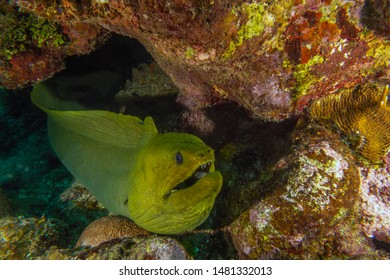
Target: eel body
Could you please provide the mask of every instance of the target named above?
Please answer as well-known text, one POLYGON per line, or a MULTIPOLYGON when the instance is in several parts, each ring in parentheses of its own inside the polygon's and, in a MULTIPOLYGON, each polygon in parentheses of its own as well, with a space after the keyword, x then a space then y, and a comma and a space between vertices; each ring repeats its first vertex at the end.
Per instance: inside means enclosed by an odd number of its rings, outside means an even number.
POLYGON ((87 110, 75 102, 62 100, 55 97, 49 88, 43 84, 37 84, 31 94, 32 102, 48 114, 48 133, 52 147, 62 162, 78 181, 84 185, 109 211, 129 218, 148 231, 161 234, 178 234, 195 228, 207 218, 214 204, 215 199, 222 186, 222 176, 214 167, 214 151, 196 136, 184 133, 158 133, 152 118, 147 116, 143 121, 138 117, 99 110, 87 110))

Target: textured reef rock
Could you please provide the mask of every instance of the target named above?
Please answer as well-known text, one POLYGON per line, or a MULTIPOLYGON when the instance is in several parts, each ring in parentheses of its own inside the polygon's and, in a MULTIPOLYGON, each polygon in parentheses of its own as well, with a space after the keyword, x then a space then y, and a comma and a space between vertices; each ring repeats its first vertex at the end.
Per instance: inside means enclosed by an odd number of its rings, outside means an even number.
MULTIPOLYGON (((82 22, 70 22, 63 26, 60 22, 52 21, 48 18, 29 13, 19 12, 18 8, 7 3, 12 1, 10 1, 0 0, 0 27, 2 31, 0 38, 0 84, 5 87, 12 89, 19 88, 36 82, 48 78, 65 67, 64 60, 69 55, 89 53, 108 38, 109 32, 98 26, 82 22)), ((46 15, 50 15, 49 10, 46 15)))
POLYGON ((169 237, 152 236, 148 237, 137 237, 131 238, 115 239, 83 252, 77 256, 77 259, 100 260, 108 259, 113 260, 113 259, 130 260, 171 260, 188 259, 189 257, 182 245, 175 240, 169 237))
POLYGON ((387 243, 390 243, 390 179, 388 166, 385 168, 379 168, 375 169, 365 168, 360 168, 360 172, 362 180, 362 183, 360 187, 361 191, 362 209, 362 220, 361 222, 363 231, 366 235, 387 243))
POLYGON ((158 260, 172 260, 191 259, 182 245, 174 239, 169 237, 159 236, 154 235, 154 236, 145 237, 119 238, 110 240, 92 248, 85 248, 81 247, 66 249, 60 249, 54 246, 48 248, 38 256, 35 259, 64 260, 74 259, 79 260, 158 260))
POLYGON ((377 231, 384 239, 388 238, 388 198, 377 194, 382 191, 388 193, 388 175, 384 175, 382 171, 362 170, 363 178, 361 175, 348 146, 340 141, 339 135, 325 128, 313 123, 305 127, 296 129, 292 137, 295 142, 291 153, 281 158, 274 168, 275 173, 273 186, 274 190, 264 199, 260 201, 242 214, 230 227, 233 240, 241 259, 332 259, 357 258, 367 257, 372 258, 380 258, 384 256, 382 252, 376 250, 370 237, 377 231), (375 178, 378 174, 382 174, 382 178, 375 178), (366 182, 360 186, 362 180, 366 182))
MULTIPOLYGON (((58 221, 44 217, 36 218, 8 217, 10 218, 0 218, 0 259, 99 259, 153 259, 157 260, 180 259, 186 259, 190 258, 181 244, 177 241, 169 237, 151 236, 144 236, 129 238, 123 236, 129 236, 129 227, 121 218, 120 225, 115 218, 108 221, 111 225, 116 222, 117 226, 122 225, 124 229, 115 228, 109 229, 112 238, 107 238, 107 218, 103 218, 106 222, 106 231, 104 231, 100 225, 100 231, 91 232, 91 224, 89 227, 90 233, 89 237, 84 233, 84 240, 88 243, 91 239, 87 240, 91 235, 96 240, 105 234, 106 243, 101 238, 102 244, 82 244, 85 245, 99 245, 91 249, 79 248, 64 249, 66 244, 62 244, 61 240, 65 234, 63 225, 59 225, 58 221), (117 229, 121 236, 113 236, 114 229, 117 229)), ((132 231, 133 235, 146 234, 143 229, 133 227, 132 231)), ((99 220, 97 222, 101 225, 103 221, 99 220)))
MULTIPOLYGON (((52 32, 41 40, 35 40, 34 31, 26 40, 17 40, 9 52, 1 57, 1 84, 10 88, 20 86, 46 78, 62 67, 62 60, 65 56, 89 52, 105 39, 108 31, 135 38, 142 43, 165 72, 171 77, 181 93, 179 100, 189 108, 199 109, 227 100, 234 101, 246 108, 257 117, 270 120, 280 120, 302 111, 311 100, 326 95, 344 87, 351 87, 364 81, 375 80, 389 83, 389 59, 390 55, 388 1, 348 1, 344 0, 276 1, 206 1, 192 0, 170 1, 82 1, 66 0, 54 1, 34 0, 10 0, 23 12, 39 16, 48 21, 43 30, 50 24, 52 32), (30 63, 30 67, 20 68, 20 61, 30 63), (52 57, 49 65, 47 57, 52 57)), ((3 21, 14 31, 15 22, 2 15, 3 21)), ((13 9, 2 3, 3 9, 13 9)), ((8 38, 0 38, 0 42, 7 42, 8 38)), ((18 20, 24 17, 14 14, 18 20)))

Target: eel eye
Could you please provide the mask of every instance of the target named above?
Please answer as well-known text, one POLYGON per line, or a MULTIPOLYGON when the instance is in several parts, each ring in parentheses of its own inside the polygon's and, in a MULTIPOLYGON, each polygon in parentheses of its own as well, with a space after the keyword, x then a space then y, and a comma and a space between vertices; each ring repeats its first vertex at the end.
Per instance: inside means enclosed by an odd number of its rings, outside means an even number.
POLYGON ((176 155, 176 161, 178 164, 182 164, 183 162, 183 157, 181 153, 179 152, 177 152, 176 155))

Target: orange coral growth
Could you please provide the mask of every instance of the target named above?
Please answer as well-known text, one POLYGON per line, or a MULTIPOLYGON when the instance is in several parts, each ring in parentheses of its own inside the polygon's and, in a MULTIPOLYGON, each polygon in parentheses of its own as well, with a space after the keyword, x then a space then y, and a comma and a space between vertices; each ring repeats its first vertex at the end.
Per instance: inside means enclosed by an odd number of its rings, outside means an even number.
POLYGON ((321 54, 321 46, 326 42, 334 42, 338 40, 340 36, 340 30, 335 23, 327 21, 320 21, 322 14, 321 12, 307 11, 301 16, 296 16, 288 25, 285 33, 286 39, 286 49, 291 60, 295 63, 307 63, 313 56, 321 54))

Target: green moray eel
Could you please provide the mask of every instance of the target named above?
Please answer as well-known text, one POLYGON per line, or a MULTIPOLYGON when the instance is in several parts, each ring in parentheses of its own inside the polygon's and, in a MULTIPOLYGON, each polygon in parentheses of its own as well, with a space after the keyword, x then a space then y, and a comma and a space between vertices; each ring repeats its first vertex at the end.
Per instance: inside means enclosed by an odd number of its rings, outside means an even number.
POLYGON ((52 147, 62 162, 78 181, 84 185, 109 211, 128 217, 140 226, 149 231, 161 234, 178 234, 193 229, 202 223, 208 216, 222 185, 222 176, 214 167, 214 151, 196 136, 183 133, 158 133, 152 118, 147 116, 143 121, 137 117, 100 110, 87 110, 75 102, 61 100, 55 97, 45 84, 37 84, 31 94, 32 102, 48 114, 48 133, 52 147))

